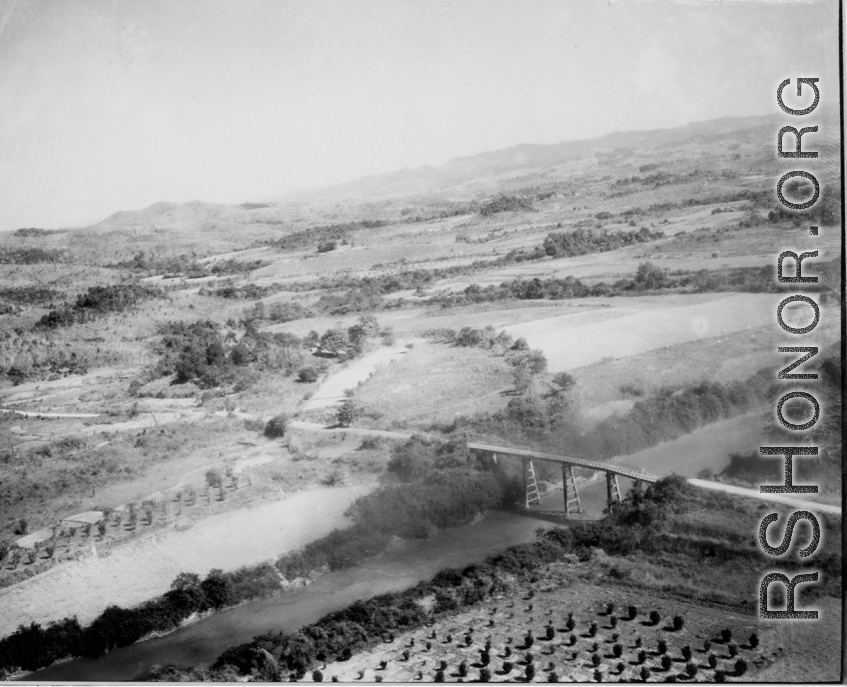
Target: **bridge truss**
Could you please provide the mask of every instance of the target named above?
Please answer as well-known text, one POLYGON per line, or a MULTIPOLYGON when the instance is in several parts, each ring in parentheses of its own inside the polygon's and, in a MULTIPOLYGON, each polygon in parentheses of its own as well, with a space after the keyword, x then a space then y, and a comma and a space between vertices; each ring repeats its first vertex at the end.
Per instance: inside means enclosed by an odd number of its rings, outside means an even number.
POLYGON ((499 457, 520 459, 522 463, 525 500, 525 507, 535 504, 540 504, 540 495, 533 461, 549 462, 561 465, 563 481, 564 501, 564 508, 566 516, 583 513, 573 469, 577 467, 605 473, 607 488, 607 502, 610 509, 615 501, 619 502, 623 499, 617 477, 624 477, 637 482, 654 483, 660 479, 659 477, 636 469, 611 463, 602 463, 568 456, 564 456, 517 448, 498 446, 473 442, 469 442, 468 447, 475 452, 490 456, 495 462, 499 457))

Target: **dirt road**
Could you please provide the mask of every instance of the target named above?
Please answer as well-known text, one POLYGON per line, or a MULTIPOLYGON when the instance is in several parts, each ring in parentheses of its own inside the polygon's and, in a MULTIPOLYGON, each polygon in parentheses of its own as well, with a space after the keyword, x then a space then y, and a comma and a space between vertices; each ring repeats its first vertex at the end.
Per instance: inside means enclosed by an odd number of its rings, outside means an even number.
POLYGON ((771 502, 783 504, 812 511, 822 512, 841 515, 843 509, 839 506, 824 504, 809 500, 805 500, 776 494, 761 493, 756 489, 743 488, 732 485, 693 478, 686 481, 694 486, 721 491, 728 493, 771 502))

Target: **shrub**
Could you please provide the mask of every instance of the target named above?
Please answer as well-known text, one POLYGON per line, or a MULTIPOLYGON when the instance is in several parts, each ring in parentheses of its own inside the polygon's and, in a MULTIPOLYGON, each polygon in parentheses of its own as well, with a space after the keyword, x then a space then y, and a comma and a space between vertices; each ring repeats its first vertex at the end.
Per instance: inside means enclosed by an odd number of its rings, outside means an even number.
POLYGON ((629 605, 628 609, 628 617, 630 620, 634 620, 637 616, 638 611, 636 606, 629 605))
POLYGON ((434 678, 434 682, 438 683, 442 683, 445 682, 445 674, 443 670, 440 669, 436 671, 434 678))
POLYGON ((601 662, 601 658, 599 654, 595 653, 593 653, 591 659, 592 663, 595 667, 599 666, 601 662))
POLYGON ((753 649, 757 648, 759 644, 759 638, 757 633, 753 632, 750 636, 748 642, 750 647, 753 649))
POLYGON ((209 469, 205 474, 205 478, 207 486, 214 488, 220 487, 222 483, 222 479, 221 475, 218 470, 213 469, 209 469))
POLYGON ((602 681, 602 672, 598 670, 594 670, 594 679, 597 683, 602 681))
POLYGON ((649 618, 652 625, 657 625, 661 622, 661 617, 658 611, 654 610, 649 613, 649 618))
POLYGON ((673 617, 673 627, 676 632, 682 629, 684 625, 684 620, 681 616, 677 615, 673 617))
POLYGON ((735 643, 730 642, 727 647, 730 657, 734 657, 737 656, 738 652, 738 645, 735 643))
POLYGON ((282 437, 286 434, 289 422, 289 417, 285 414, 279 414, 270 419, 265 426, 264 433, 270 439, 282 437))
POLYGON ((535 670, 534 664, 530 663, 525 667, 525 678, 527 682, 531 682, 534 679, 536 671, 535 670))
POLYGON ((721 671, 717 671, 715 674, 715 682, 720 683, 721 683, 725 682, 726 678, 725 673, 721 671))
POLYGON ((614 613, 616 606, 614 602, 610 602, 606 604, 605 611, 606 615, 611 615, 614 613))
POLYGON ((646 662, 647 654, 643 649, 638 652, 637 657, 637 661, 639 664, 643 664, 646 662))
POLYGON ((560 679, 557 672, 554 670, 549 672, 547 682, 550 683, 559 683, 560 679))
POLYGON ((737 676, 742 676, 747 672, 748 666, 747 661, 743 658, 739 658, 735 664, 735 672, 737 676))
POLYGON ((479 681, 485 683, 490 682, 491 676, 491 670, 485 667, 479 671, 479 681))
POLYGON ((613 656, 616 658, 620 658, 623 652, 623 648, 621 644, 617 643, 613 646, 613 656))
POLYGON ((669 671, 672 666, 672 660, 670 656, 664 653, 661 658, 661 665, 664 671, 669 671))
POLYGON ((312 672, 312 680, 315 682, 322 682, 323 680, 323 675, 321 671, 320 670, 316 670, 312 672))
POLYGON ((667 644, 665 640, 661 639, 658 642, 657 646, 657 650, 659 654, 666 654, 667 652, 667 644))
POLYGON ((640 677, 643 682, 647 682, 650 676, 650 672, 648 668, 646 667, 642 667, 639 673, 640 677))
POLYGON ((686 666, 686 671, 689 678, 693 679, 697 675, 698 671, 698 667, 694 663, 688 662, 686 666))
POLYGON ((721 630, 721 639, 723 643, 727 643, 731 640, 732 636, 732 632, 730 628, 725 628, 721 630))
POLYGON ((301 369, 298 373, 298 380, 302 383, 313 383, 317 381, 320 376, 320 372, 317 368, 311 367, 306 367, 301 369))
POLYGON ((592 622, 589 627, 588 633, 590 637, 595 637, 597 634, 598 630, 598 626, 596 622, 592 622))
POLYGON ((458 669, 458 673, 460 677, 466 677, 468 674, 468 670, 467 661, 463 660, 460 664, 458 669))
POLYGON ((708 657, 707 662, 710 668, 714 669, 717 667, 718 661, 717 657, 714 653, 710 653, 708 657))
POLYGON ((351 399, 345 399, 338 408, 336 415, 337 424, 342 427, 350 427, 359 415, 360 410, 357 404, 351 399))
POLYGON ((555 629, 552 624, 548 624, 546 628, 546 640, 550 640, 554 639, 555 635, 555 629))

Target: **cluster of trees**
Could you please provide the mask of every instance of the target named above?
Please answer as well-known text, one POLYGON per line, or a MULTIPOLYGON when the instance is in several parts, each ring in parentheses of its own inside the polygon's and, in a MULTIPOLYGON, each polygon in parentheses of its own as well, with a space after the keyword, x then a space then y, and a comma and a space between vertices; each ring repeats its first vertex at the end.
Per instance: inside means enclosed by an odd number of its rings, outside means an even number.
POLYGON ((160 292, 155 288, 134 284, 116 284, 118 285, 98 286, 90 287, 85 293, 78 295, 74 305, 66 305, 58 309, 52 310, 40 319, 37 326, 45 328, 54 328, 91 320, 96 317, 115 312, 120 312, 133 308, 143 301, 159 296, 160 292))
POLYGON ((590 285, 575 277, 524 280, 518 279, 484 288, 474 283, 457 293, 444 294, 430 298, 428 302, 450 307, 468 304, 513 299, 527 300, 538 299, 556 300, 592 297, 603 297, 673 291, 681 293, 730 292, 778 292, 773 266, 728 268, 719 270, 677 271, 669 272, 649 262, 642 262, 633 277, 610 282, 597 282, 590 285))
MULTIPOLYGON (((842 417, 841 363, 838 355, 830 351, 820 354, 820 363, 815 366, 816 356, 803 367, 818 374, 815 397, 823 410, 820 420, 809 431, 811 444, 819 447, 818 457, 807 457, 795 463, 794 470, 798 482, 815 483, 826 485, 839 485, 841 477, 842 451, 843 446, 842 417)), ((718 474, 721 479, 736 480, 756 485, 763 483, 779 483, 782 479, 782 468, 779 461, 766 460, 754 452, 752 453, 731 455, 729 464, 718 474)), ((767 422, 766 431, 774 444, 789 443, 792 438, 790 431, 773 422, 767 422)), ((767 398, 769 407, 774 407, 784 390, 775 385, 768 390, 767 398)), ((807 403, 800 403, 798 410, 804 418, 808 412, 807 403)), ((789 419, 793 410, 789 401, 782 410, 789 419)), ((713 474, 703 474, 708 478, 714 478, 713 474)))
POLYGON ((264 322, 281 323, 314 317, 316 315, 315 311, 299 302, 295 301, 275 302, 268 305, 260 301, 245 311, 241 321, 248 322, 264 322))
POLYGON ((303 349, 306 343, 297 336, 287 333, 263 333, 248 325, 246 332, 239 340, 235 332, 224 332, 217 324, 210 321, 187 322, 168 322, 159 331, 162 337, 155 349, 159 356, 157 363, 145 376, 150 379, 175 374, 177 383, 195 382, 206 389, 231 383, 238 390, 246 388, 256 381, 261 370, 279 370, 289 376, 302 367, 306 359, 306 354, 303 349))
POLYGON ((24 264, 53 263, 63 260, 63 255, 59 250, 34 247, 15 248, 5 247, 0 250, 0 264, 24 264))
POLYGON ((25 305, 42 305, 46 303, 51 303, 64 298, 64 294, 59 291, 41 286, 31 285, 27 286, 8 286, 0 288, 0 300, 7 300, 18 306, 25 305))
POLYGON ((535 208, 530 198, 513 195, 502 195, 482 205, 479 210, 479 214, 484 217, 503 212, 534 212, 535 208))
POLYGON ((590 231, 583 228, 579 228, 571 232, 551 233, 545 238, 543 245, 546 255, 557 258, 566 257, 609 251, 635 244, 657 240, 665 237, 664 231, 651 231, 644 226, 640 230, 611 232, 607 231, 590 231))
POLYGON ((111 267, 147 273, 160 274, 167 278, 197 278, 213 276, 246 274, 267 264, 263 260, 241 261, 231 258, 210 263, 201 263, 194 255, 160 256, 151 251, 148 255, 140 251, 130 259, 115 264, 111 267))
POLYGON ((358 230, 377 228, 385 226, 390 222, 383 220, 362 220, 362 221, 312 227, 308 229, 292 232, 280 238, 268 242, 269 245, 281 251, 297 251, 312 246, 326 245, 333 242, 337 244, 344 244, 348 243, 350 235, 358 230))
MULTIPOLYGON (((726 169, 718 171, 698 169, 686 174, 678 174, 660 171, 643 176, 635 175, 631 177, 623 177, 616 180, 612 186, 617 187, 623 187, 636 184, 657 188, 662 186, 689 183, 696 180, 711 181, 719 181, 733 178, 738 175, 732 170, 726 169)), ((638 169, 642 172, 650 171, 657 166, 644 165, 638 169)))
POLYGON ((841 202, 840 191, 837 187, 831 186, 823 190, 819 199, 812 208, 802 211, 793 211, 786 209, 783 205, 779 205, 769 211, 767 217, 770 222, 775 223, 790 221, 797 227, 802 223, 815 223, 825 226, 839 226, 841 217, 841 202))
POLYGON ((277 568, 288 579, 307 576, 321 569, 335 570, 353 565, 367 557, 382 552, 394 537, 422 538, 437 530, 467 524, 478 514, 511 502, 516 498, 518 485, 510 476, 478 462, 468 449, 463 437, 440 445, 415 435, 405 443, 394 448, 388 468, 388 481, 376 490, 354 502, 347 513, 355 522, 350 528, 333 531, 330 535, 307 545, 299 551, 284 555, 277 562, 277 568))
POLYGON ((0 640, 0 671, 12 672, 16 669, 31 671, 47 666, 59 659, 75 656, 97 657, 115 648, 129 645, 153 633, 172 631, 192 615, 238 604, 248 599, 271 595, 280 590, 279 576, 270 565, 264 564, 227 573, 217 569, 213 570, 203 579, 192 573, 182 573, 175 579, 167 593, 136 607, 127 609, 112 605, 84 629, 74 616, 43 626, 37 623, 19 627, 14 633, 0 640))
POLYGON ((576 455, 600 459, 631 453, 667 440, 675 439, 701 426, 748 412, 764 403, 768 392, 770 372, 764 369, 744 382, 736 382, 728 385, 706 382, 678 388, 663 388, 651 396, 640 398, 625 415, 608 417, 586 432, 580 424, 570 405, 567 393, 575 384, 570 374, 553 381, 553 388, 544 396, 532 390, 510 400, 505 409, 490 416, 466 420, 461 424, 481 435, 518 436, 543 440, 554 434, 559 443, 565 442, 576 455))
POLYGON ((268 285, 262 285, 251 282, 238 285, 228 283, 219 287, 204 287, 200 289, 198 293, 205 296, 214 296, 229 299, 258 300, 266 297, 285 289, 282 286, 276 283, 268 285))

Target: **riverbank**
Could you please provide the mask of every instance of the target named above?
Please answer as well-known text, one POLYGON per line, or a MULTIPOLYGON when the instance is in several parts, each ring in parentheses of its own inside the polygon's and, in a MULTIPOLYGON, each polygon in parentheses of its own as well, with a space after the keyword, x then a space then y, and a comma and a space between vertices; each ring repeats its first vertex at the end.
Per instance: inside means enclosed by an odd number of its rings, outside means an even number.
POLYGON ((166 531, 115 549, 106 557, 91 557, 57 566, 41 575, 0 591, 0 636, 9 634, 21 624, 44 623, 75 614, 82 625, 93 620, 109 605, 130 607, 166 592, 177 575, 182 572, 192 572, 203 576, 212 568, 230 570, 271 560, 350 523, 343 513, 354 500, 372 490, 375 482, 353 486, 310 489, 250 507, 209 516, 183 529, 166 531))
POLYGON ((199 666, 210 663, 228 647, 251 640, 255 635, 279 631, 290 633, 332 612, 341 610, 358 600, 369 599, 384 593, 399 592, 431 577, 444 568, 460 568, 483 560, 509 546, 532 541, 538 529, 549 529, 549 523, 524 515, 495 511, 487 514, 475 523, 438 532, 426 539, 401 542, 389 550, 354 567, 323 574, 311 584, 270 597, 248 602, 183 627, 166 636, 119 648, 95 659, 81 658, 56 664, 23 677, 26 681, 105 681, 109 682, 130 680, 156 664, 173 664, 199 666))

